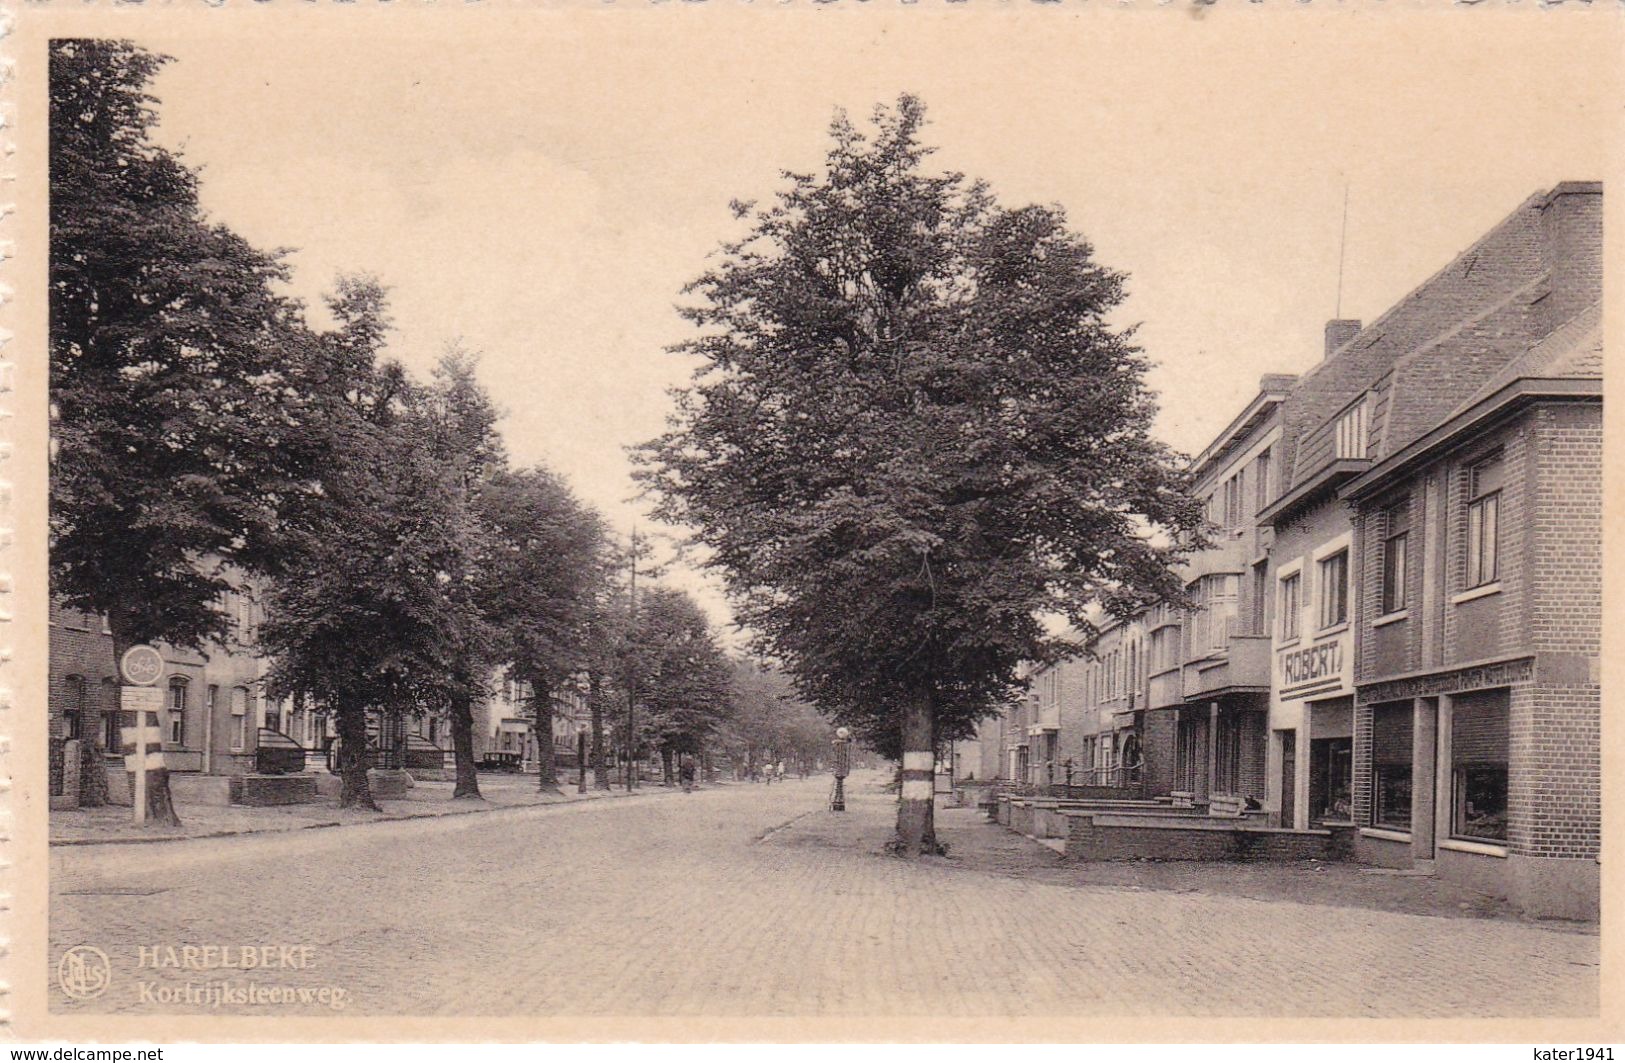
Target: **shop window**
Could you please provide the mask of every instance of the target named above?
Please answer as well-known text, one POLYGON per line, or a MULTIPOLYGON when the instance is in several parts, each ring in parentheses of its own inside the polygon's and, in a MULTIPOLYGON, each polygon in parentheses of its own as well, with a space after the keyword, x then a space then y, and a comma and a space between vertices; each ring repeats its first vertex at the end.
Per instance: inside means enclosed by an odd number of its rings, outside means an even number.
POLYGON ((1498 543, 1499 503, 1504 477, 1503 461, 1499 453, 1472 466, 1468 473, 1467 552, 1467 587, 1471 589, 1495 582, 1498 578, 1498 543))
POLYGON ((1348 617, 1348 551, 1344 550, 1318 561, 1319 627, 1325 629, 1344 623, 1348 617))
POLYGON ((1410 527, 1409 506, 1408 500, 1387 510, 1384 544, 1381 595, 1381 610, 1383 614, 1398 612, 1407 606, 1406 586, 1408 555, 1408 535, 1410 527))
POLYGON ((1503 690, 1459 696, 1454 701, 1451 730, 1452 796, 1451 835, 1461 839, 1497 842, 1506 841, 1508 778, 1509 716, 1509 694, 1503 690))
POLYGON ((1373 707, 1373 795, 1372 826, 1407 830, 1411 828, 1414 718, 1412 705, 1408 702, 1373 707))
POLYGON ((1310 799, 1313 818, 1319 821, 1350 822, 1352 814, 1352 739, 1345 737, 1311 740, 1310 783, 1310 799))

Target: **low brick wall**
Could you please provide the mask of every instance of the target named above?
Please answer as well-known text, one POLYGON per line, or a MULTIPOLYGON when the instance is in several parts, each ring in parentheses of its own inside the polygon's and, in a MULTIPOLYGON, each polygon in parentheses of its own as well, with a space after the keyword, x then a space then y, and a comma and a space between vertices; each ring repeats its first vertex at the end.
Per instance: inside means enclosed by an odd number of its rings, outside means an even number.
POLYGON ((229 778, 232 804, 258 807, 304 803, 317 800, 317 790, 314 776, 306 774, 286 775, 240 775, 229 778))
MULTIPOLYGON (((402 796, 416 784, 412 776, 407 771, 368 769, 368 783, 371 794, 374 798, 389 798, 402 796)), ((315 776, 317 792, 326 797, 339 797, 342 791, 342 777, 336 773, 321 773, 315 776)))
POLYGON ((1164 861, 1285 861, 1308 860, 1340 861, 1350 858, 1351 838, 1344 832, 1321 830, 1302 831, 1226 824, 1205 825, 1160 823, 1154 820, 1125 823, 1110 817, 1070 814, 1065 854, 1068 859, 1083 861, 1157 860, 1164 861))

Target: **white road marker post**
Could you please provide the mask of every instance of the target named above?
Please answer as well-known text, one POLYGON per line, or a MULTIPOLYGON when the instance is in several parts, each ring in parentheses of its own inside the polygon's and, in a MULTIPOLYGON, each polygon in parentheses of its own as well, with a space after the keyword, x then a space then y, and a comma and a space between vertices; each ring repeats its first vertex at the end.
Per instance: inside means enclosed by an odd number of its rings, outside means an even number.
MULTIPOLYGON (((133 727, 123 728, 121 735, 126 756, 126 767, 133 770, 132 802, 134 823, 143 825, 147 819, 147 771, 154 754, 150 751, 148 738, 149 714, 154 722, 162 706, 162 692, 156 686, 163 673, 163 660, 160 652, 150 645, 136 645, 127 650, 120 661, 120 672, 125 684, 120 691, 120 711, 133 714, 133 727)), ((156 755, 159 766, 162 762, 161 749, 156 755)))

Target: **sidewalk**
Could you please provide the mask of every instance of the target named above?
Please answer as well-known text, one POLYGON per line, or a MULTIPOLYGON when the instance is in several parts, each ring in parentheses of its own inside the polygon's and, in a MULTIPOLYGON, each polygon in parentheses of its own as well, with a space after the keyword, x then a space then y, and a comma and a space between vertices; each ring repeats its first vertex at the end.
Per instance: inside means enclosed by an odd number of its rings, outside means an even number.
MULTIPOLYGON (((949 847, 946 857, 921 857, 918 866, 1067 887, 1085 892, 1203 895, 1457 919, 1505 921, 1586 935, 1598 934, 1597 924, 1526 919, 1504 899, 1430 876, 1399 873, 1352 863, 1313 861, 1246 863, 1172 861, 1065 862, 1052 848, 989 821, 975 809, 946 807, 940 801, 934 814, 938 838, 949 847)), ((849 786, 848 815, 807 815, 773 833, 767 842, 787 847, 838 850, 881 860, 895 814, 895 798, 875 784, 849 786)))
POLYGON ((376 799, 382 814, 358 809, 339 810, 337 799, 324 797, 305 804, 265 807, 177 804, 180 827, 136 826, 128 804, 50 812, 50 845, 129 844, 332 827, 352 824, 478 813, 503 809, 680 792, 679 787, 668 788, 657 782, 645 782, 629 794, 623 789, 600 790, 591 788, 584 794, 577 794, 574 779, 562 781, 558 791, 539 791, 535 775, 483 773, 478 777, 483 800, 452 800, 452 781, 419 781, 401 797, 376 799))

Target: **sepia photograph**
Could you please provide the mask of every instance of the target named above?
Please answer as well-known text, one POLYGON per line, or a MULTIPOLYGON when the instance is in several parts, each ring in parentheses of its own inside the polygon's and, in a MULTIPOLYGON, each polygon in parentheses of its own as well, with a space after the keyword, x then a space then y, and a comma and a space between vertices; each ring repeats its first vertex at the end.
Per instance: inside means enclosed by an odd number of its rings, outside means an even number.
POLYGON ((1490 1040, 1583 1045, 1620 1039, 1602 809, 1619 736, 1603 724, 1606 526, 1603 362, 1619 336, 1605 312, 1606 196, 1621 155, 1622 9, 1600 5, 713 4, 23 6, 8 40, 16 183, 8 359, 16 608, 9 612, 10 1006, 18 1037, 59 1042, 1490 1040))

